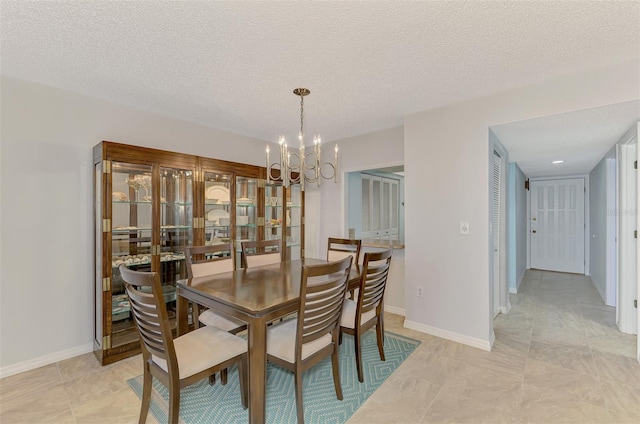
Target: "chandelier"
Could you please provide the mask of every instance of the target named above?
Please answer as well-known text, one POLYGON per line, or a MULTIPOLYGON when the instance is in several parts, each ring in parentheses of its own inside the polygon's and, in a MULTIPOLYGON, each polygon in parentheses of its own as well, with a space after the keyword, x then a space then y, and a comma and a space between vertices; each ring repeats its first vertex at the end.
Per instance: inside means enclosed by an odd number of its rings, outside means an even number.
POLYGON ((270 159, 270 147, 266 147, 267 182, 281 182, 286 188, 291 184, 300 184, 303 192, 305 188, 305 183, 316 184, 319 188, 322 179, 328 180, 333 179, 337 184, 338 154, 338 145, 335 146, 334 163, 322 162, 321 155, 321 139, 319 135, 315 135, 313 139, 313 151, 305 152, 304 137, 304 97, 311 93, 307 88, 297 88, 292 92, 300 98, 300 130, 298 135, 299 145, 298 151, 289 148, 283 134, 279 139, 279 158, 272 163, 270 159), (327 175, 322 171, 327 170, 327 175))

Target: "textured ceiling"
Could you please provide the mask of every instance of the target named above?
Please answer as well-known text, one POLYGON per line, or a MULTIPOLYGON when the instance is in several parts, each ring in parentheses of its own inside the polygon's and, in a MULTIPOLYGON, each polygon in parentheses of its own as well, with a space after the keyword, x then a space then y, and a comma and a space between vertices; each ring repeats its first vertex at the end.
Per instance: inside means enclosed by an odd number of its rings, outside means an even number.
POLYGON ((638 33, 640 2, 460 2, 249 2, 98 1, 38 2, 0 1, 1 47, 1 74, 33 81, 275 142, 281 132, 293 140, 299 127, 299 102, 291 90, 300 86, 312 90, 305 102, 305 127, 307 134, 320 132, 327 141, 401 125, 404 115, 573 73, 637 59, 640 48, 638 33))
POLYGON ((612 105, 496 126, 491 128, 509 152, 509 160, 517 163, 525 174, 530 177, 573 175, 588 173, 640 118, 640 100, 612 105), (565 160, 560 164, 552 164, 552 160, 565 160))

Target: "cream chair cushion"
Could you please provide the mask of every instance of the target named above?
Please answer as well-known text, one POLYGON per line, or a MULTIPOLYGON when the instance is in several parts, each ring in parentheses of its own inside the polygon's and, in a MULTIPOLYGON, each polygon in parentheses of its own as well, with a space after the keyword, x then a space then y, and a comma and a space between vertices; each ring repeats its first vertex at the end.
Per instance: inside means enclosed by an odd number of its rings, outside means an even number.
POLYGON ((243 326, 247 324, 241 321, 231 317, 227 318, 209 309, 202 312, 199 316, 199 321, 203 324, 207 326, 214 326, 222 330, 227 331, 231 331, 243 326))
POLYGON ((246 256, 246 261, 248 269, 249 268, 272 264, 281 262, 280 253, 265 253, 267 254, 254 255, 250 255, 246 256))
MULTIPOLYGON (((183 379, 232 358, 237 355, 247 351, 247 344, 246 340, 214 327, 203 327, 174 339, 174 344, 179 372, 179 377, 183 379)), ((152 361, 165 371, 168 372, 167 364, 165 360, 152 354, 152 361)))
MULTIPOLYGON (((297 328, 297 319, 290 319, 279 324, 270 326, 267 330, 267 354, 274 356, 291 363, 295 363, 295 347, 297 328)), ((319 338, 303 345, 302 350, 302 360, 317 352, 328 345, 332 342, 331 334, 327 334, 319 338)))
MULTIPOLYGON (((357 302, 350 299, 345 299, 343 309, 340 326, 353 329, 355 328, 355 321, 357 306, 357 302)), ((376 316, 376 309, 372 309, 362 314, 361 323, 365 323, 367 322, 376 316)))
POLYGON ((222 259, 215 261, 198 263, 192 264, 191 269, 194 278, 199 277, 227 272, 230 272, 234 270, 234 265, 232 259, 222 259))

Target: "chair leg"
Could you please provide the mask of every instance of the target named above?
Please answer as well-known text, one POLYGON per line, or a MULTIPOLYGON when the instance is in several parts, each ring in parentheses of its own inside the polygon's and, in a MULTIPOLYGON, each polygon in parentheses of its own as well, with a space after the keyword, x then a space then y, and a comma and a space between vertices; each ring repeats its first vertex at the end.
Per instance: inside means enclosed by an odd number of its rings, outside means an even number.
POLYGON ((239 382, 241 394, 241 399, 242 405, 245 410, 248 408, 248 395, 247 390, 248 386, 247 377, 247 356, 246 353, 238 363, 238 368, 239 382))
POLYGON ((334 383, 337 399, 343 400, 343 393, 342 393, 340 377, 339 372, 338 349, 336 345, 334 345, 334 351, 331 356, 332 358, 332 366, 334 383))
POLYGON ((213 374, 209 376, 209 385, 215 385, 216 381, 215 374, 213 374))
POLYGON ((168 420, 169 424, 177 424, 179 419, 180 392, 180 386, 178 380, 170 381, 169 394, 169 411, 168 420))
POLYGON ((148 415, 150 404, 152 388, 152 376, 148 369, 148 365, 145 361, 144 367, 143 380, 143 388, 141 410, 139 420, 139 424, 144 424, 148 415))
POLYGON ((196 303, 192 303, 192 319, 194 327, 194 329, 198 329, 200 326, 199 317, 202 311, 201 310, 200 305, 196 303))
POLYGON ((220 376, 222 386, 227 384, 228 376, 228 372, 227 368, 224 368, 224 369, 220 371, 220 376))
POLYGON ((385 361, 384 346, 383 348, 384 342, 384 336, 383 329, 379 318, 377 325, 376 324, 377 343, 380 357, 382 361, 385 361))
POLYGON ((302 393, 302 371, 300 367, 296 367, 296 371, 294 372, 295 386, 295 390, 297 414, 297 420, 298 424, 304 424, 304 415, 302 393))
POLYGON ((339 334, 339 340, 338 344, 341 345, 342 343, 343 333, 340 329, 339 334))
POLYGON ((361 339, 359 331, 356 330, 354 337, 355 352, 357 369, 358 377, 360 383, 364 382, 362 365, 361 350, 361 339))

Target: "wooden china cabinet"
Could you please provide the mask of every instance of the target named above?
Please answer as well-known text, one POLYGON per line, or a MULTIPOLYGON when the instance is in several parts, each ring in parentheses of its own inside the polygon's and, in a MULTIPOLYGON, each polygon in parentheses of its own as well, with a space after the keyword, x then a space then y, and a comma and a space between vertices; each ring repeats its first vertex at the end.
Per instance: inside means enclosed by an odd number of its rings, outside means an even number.
POLYGON ((304 193, 295 185, 285 189, 282 185, 265 184, 265 168, 256 166, 154 149, 103 141, 94 147, 95 299, 94 354, 103 365, 140 353, 138 334, 132 319, 128 299, 118 269, 120 263, 138 271, 155 271, 160 274, 165 299, 171 322, 175 329, 176 281, 186 278, 184 247, 233 242, 237 263, 240 268, 240 243, 247 240, 281 239, 285 259, 294 259, 304 256, 304 193))

